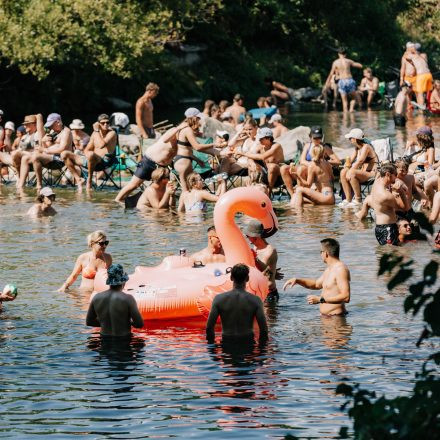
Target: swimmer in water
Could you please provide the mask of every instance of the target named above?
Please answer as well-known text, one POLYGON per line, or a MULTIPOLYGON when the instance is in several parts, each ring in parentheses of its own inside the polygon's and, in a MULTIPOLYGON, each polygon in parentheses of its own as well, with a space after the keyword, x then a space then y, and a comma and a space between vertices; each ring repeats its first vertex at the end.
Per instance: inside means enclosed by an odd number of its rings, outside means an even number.
POLYGON ((190 256, 190 260, 193 262, 201 261, 204 265, 211 263, 225 262, 225 257, 223 249, 220 241, 214 226, 212 226, 207 229, 208 235, 208 243, 207 247, 195 253, 190 256))
POLYGON ((346 265, 339 260, 339 254, 340 246, 338 241, 331 238, 327 238, 321 241, 321 257, 324 263, 326 263, 327 267, 319 279, 310 279, 290 278, 284 285, 283 289, 299 285, 308 289, 317 290, 322 289, 321 296, 311 295, 307 296, 307 300, 308 304, 319 304, 321 314, 326 316, 341 315, 346 315, 345 303, 350 302, 350 272, 346 265))
POLYGON ((51 216, 55 215, 58 212, 54 209, 52 205, 56 198, 56 195, 50 187, 45 187, 40 190, 39 194, 36 199, 36 203, 29 209, 27 213, 30 217, 35 218, 51 216))
POLYGON ((12 294, 11 290, 2 290, 4 291, 0 293, 0 312, 2 309, 2 304, 3 302, 7 302, 15 300, 16 297, 17 296, 12 294))
POLYGON ((102 336, 110 336, 123 337, 131 336, 131 326, 138 328, 142 328, 145 323, 140 313, 135 300, 133 296, 122 291, 126 282, 129 278, 120 264, 115 264, 108 267, 106 284, 109 285, 109 289, 99 293, 94 296, 89 306, 86 319, 86 325, 93 327, 100 327, 100 332, 102 336))
POLYGON ((73 284, 78 276, 82 273, 82 279, 80 289, 88 290, 92 291, 94 287, 94 279, 96 274, 99 269, 107 269, 112 263, 112 259, 111 255, 105 252, 109 242, 107 239, 106 234, 102 231, 98 230, 88 235, 87 240, 91 251, 82 254, 78 257, 72 272, 68 278, 58 291, 59 292, 64 292, 73 284))

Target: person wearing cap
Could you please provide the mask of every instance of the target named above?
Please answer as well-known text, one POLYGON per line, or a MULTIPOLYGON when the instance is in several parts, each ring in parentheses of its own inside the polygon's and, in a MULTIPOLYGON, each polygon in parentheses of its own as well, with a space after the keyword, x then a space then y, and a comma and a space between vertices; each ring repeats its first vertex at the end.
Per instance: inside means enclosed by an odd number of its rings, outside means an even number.
POLYGON ((252 246, 252 251, 255 258, 255 264, 258 269, 265 274, 269 282, 269 293, 267 299, 269 301, 278 301, 279 297, 276 284, 276 279, 282 279, 282 274, 277 271, 278 254, 276 248, 268 243, 264 237, 263 239, 264 227, 258 220, 252 220, 246 225, 244 233, 252 246))
POLYGON ((334 205, 335 201, 333 186, 333 182, 334 178, 331 164, 324 158, 325 152, 323 145, 320 144, 312 146, 311 153, 312 160, 308 169, 307 180, 303 180, 300 174, 296 175, 298 184, 294 195, 291 200, 291 205, 301 209, 304 203, 311 203, 317 205, 334 205))
POLYGON ((124 271, 122 265, 118 264, 112 264, 107 271, 107 279, 106 283, 109 287, 108 290, 98 293, 93 297, 90 303, 86 318, 86 325, 93 327, 100 327, 101 336, 123 337, 127 337, 131 336, 131 327, 140 328, 144 327, 144 321, 140 313, 136 302, 133 296, 123 292, 124 286, 129 277, 124 271))
POLYGON ((267 184, 271 193, 278 182, 280 175, 280 165, 284 160, 284 155, 282 147, 279 143, 275 143, 272 130, 266 127, 262 127, 257 134, 257 139, 259 142, 256 153, 246 152, 242 152, 237 154, 253 160, 249 166, 249 172, 263 172, 263 182, 267 184))
POLYGON ((230 278, 233 284, 233 289, 215 296, 212 305, 206 325, 206 336, 208 343, 215 343, 215 327, 219 316, 222 327, 222 343, 232 343, 241 346, 247 342, 250 344, 254 344, 254 322, 256 319, 259 329, 259 337, 260 341, 266 340, 268 336, 268 328, 263 305, 261 298, 246 291, 246 285, 249 280, 249 267, 243 264, 237 264, 232 267, 230 274, 230 278))
POLYGON ((87 179, 86 186, 87 190, 92 190, 92 185, 93 173, 96 171, 102 171, 110 167, 118 161, 115 154, 117 139, 117 134, 110 126, 110 120, 108 114, 100 114, 93 126, 93 131, 88 144, 84 150, 84 157, 69 151, 64 151, 61 156, 62 159, 73 176, 78 189, 81 192, 83 180, 77 166, 87 167, 87 179))
POLYGON ((371 107, 374 98, 378 91, 379 87, 379 79, 373 75, 372 69, 368 67, 363 70, 363 77, 359 86, 359 91, 361 99, 366 98, 367 108, 371 107))
POLYGON ((229 112, 233 120, 233 124, 234 126, 239 123, 239 121, 240 115, 246 113, 246 109, 243 105, 244 101, 244 97, 240 94, 237 93, 234 97, 233 99, 233 103, 231 106, 227 107, 225 111, 222 115, 222 122, 223 120, 224 113, 229 112))
POLYGON ((410 49, 415 46, 413 42, 407 42, 406 44, 405 51, 401 58, 400 79, 399 77, 400 82, 400 86, 402 86, 406 83, 411 84, 411 88, 413 89, 415 85, 416 81, 416 70, 413 64, 407 58, 410 54, 410 49))
POLYGON ((15 125, 12 121, 8 121, 5 123, 4 130, 4 139, 3 146, 0 150, 4 152, 10 153, 12 149, 13 140, 13 136, 15 133, 15 125))
POLYGON ((345 304, 350 302, 351 290, 350 285, 351 277, 349 269, 339 258, 340 250, 340 246, 338 241, 332 238, 326 238, 321 241, 320 257, 327 267, 321 276, 317 279, 290 278, 283 286, 283 290, 289 287, 293 287, 296 285, 313 290, 322 290, 321 296, 311 295, 307 296, 307 301, 309 305, 319 304, 320 313, 324 316, 342 316, 347 313, 345 304))
POLYGON ((145 92, 136 102, 135 111, 136 123, 141 135, 142 139, 154 139, 156 136, 154 128, 153 117, 153 105, 152 100, 158 95, 159 91, 159 86, 155 83, 151 82, 147 84, 145 92))
POLYGON ((426 54, 421 54, 417 49, 415 45, 409 49, 409 53, 405 56, 407 61, 414 66, 416 73, 416 79, 414 84, 413 89, 416 94, 417 103, 421 109, 425 109, 425 94, 432 90, 432 84, 433 78, 429 68, 426 54))
POLYGON ((411 161, 409 168, 411 172, 423 173, 430 168, 436 169, 440 165, 435 163, 435 150, 434 139, 432 129, 428 126, 422 126, 417 128, 416 133, 416 138, 408 140, 404 154, 407 159, 411 161))
POLYGON ((192 161, 194 160, 204 166, 204 163, 193 155, 193 149, 216 156, 220 153, 212 148, 217 145, 215 143, 203 144, 199 143, 196 137, 200 133, 201 121, 205 116, 197 108, 188 108, 185 112, 185 119, 178 131, 176 135, 177 141, 177 153, 173 161, 174 168, 179 174, 180 183, 184 192, 188 190, 186 179, 193 170, 192 165, 192 161))
POLYGON ((226 261, 223 248, 220 241, 216 231, 215 226, 210 226, 207 231, 208 236, 208 240, 207 247, 195 253, 190 256, 190 261, 195 263, 200 262, 205 265, 212 263, 220 263, 226 261))
POLYGON ((27 215, 34 218, 41 217, 54 216, 57 212, 53 207, 53 203, 56 199, 56 195, 50 187, 45 187, 40 190, 38 195, 36 199, 36 203, 28 210, 27 215))
POLYGON ((404 81, 394 103, 394 110, 393 119, 396 127, 404 127, 406 124, 407 114, 411 100, 412 90, 412 86, 410 82, 404 81))
POLYGON ((288 129, 282 122, 282 117, 279 113, 275 113, 268 121, 273 133, 274 139, 276 139, 288 131, 288 129))
MULTIPOLYGON (((31 162, 34 169, 36 180, 36 187, 38 192, 42 186, 42 168, 56 169, 60 169, 64 167, 64 163, 61 157, 62 152, 66 150, 71 150, 73 144, 71 130, 62 124, 61 116, 57 113, 50 113, 43 127, 48 131, 42 138, 39 147, 35 149, 31 157, 31 162)), ((21 173, 20 177, 19 188, 23 188, 25 181, 25 173, 21 173)))
POLYGON ((346 51, 343 47, 338 50, 338 59, 333 62, 332 67, 325 83, 328 88, 331 80, 334 74, 339 78, 338 84, 338 88, 341 98, 344 112, 348 111, 348 98, 350 98, 350 112, 354 111, 354 107, 357 101, 359 104, 359 97, 356 91, 356 83, 351 74, 351 68, 357 68, 361 69, 363 66, 359 63, 347 58, 346 57, 346 51))
POLYGON ((74 151, 78 154, 82 153, 85 148, 90 141, 90 137, 84 130, 85 126, 81 119, 74 119, 69 126, 71 130, 72 134, 74 151))
POLYGON ((372 145, 367 142, 361 129, 354 128, 344 137, 349 140, 355 149, 345 166, 340 175, 340 181, 346 198, 338 205, 343 208, 348 207, 360 207, 362 203, 361 189, 360 185, 370 179, 375 177, 377 170, 378 162, 378 158, 372 145))

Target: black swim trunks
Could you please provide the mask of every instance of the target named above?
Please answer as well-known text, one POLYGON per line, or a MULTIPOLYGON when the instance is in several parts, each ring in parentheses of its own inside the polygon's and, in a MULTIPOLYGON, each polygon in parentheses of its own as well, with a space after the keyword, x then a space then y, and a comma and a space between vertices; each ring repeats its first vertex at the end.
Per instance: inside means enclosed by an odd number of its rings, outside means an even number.
POLYGON ((146 156, 143 156, 140 162, 138 162, 136 170, 134 174, 134 175, 140 179, 145 180, 151 180, 151 175, 154 170, 160 166, 155 162, 146 156))
POLYGON ((396 127, 405 127, 406 123, 406 117, 403 115, 399 114, 395 114, 393 117, 394 121, 396 127))
POLYGON ((396 223, 392 224, 382 225, 376 225, 375 230, 375 235, 377 240, 380 245, 387 245, 385 244, 397 245, 399 244, 398 235, 398 227, 396 223))
POLYGON ((149 139, 155 139, 156 135, 155 136, 155 131, 153 127, 149 128, 146 128, 145 130, 149 139))

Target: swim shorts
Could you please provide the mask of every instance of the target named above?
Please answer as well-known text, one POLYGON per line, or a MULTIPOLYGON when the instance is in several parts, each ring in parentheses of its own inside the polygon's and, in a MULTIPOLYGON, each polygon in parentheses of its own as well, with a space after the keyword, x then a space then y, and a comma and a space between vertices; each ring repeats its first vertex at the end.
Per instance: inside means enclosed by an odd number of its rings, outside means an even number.
POLYGON ((155 131, 153 127, 149 128, 146 128, 145 130, 147 134, 149 139, 155 139, 156 135, 155 136, 155 131))
POLYGON ((413 76, 404 76, 404 81, 411 84, 413 89, 413 91, 416 84, 416 77, 415 75, 413 76))
POLYGON ((338 83, 338 89, 341 94, 348 94, 352 93, 356 91, 356 83, 354 79, 352 78, 348 78, 346 79, 340 79, 338 83))
POLYGON ((405 127, 406 123, 406 118, 404 115, 400 114, 396 114, 393 116, 394 122, 396 127, 405 127))
POLYGON ((432 90, 432 74, 430 73, 425 73, 416 76, 416 80, 414 90, 414 92, 419 93, 426 93, 431 90, 432 90))
POLYGON ((396 223, 392 224, 376 225, 375 230, 375 235, 377 240, 380 245, 387 245, 385 244, 397 245, 399 244, 398 237, 398 227, 396 223))
MULTIPOLYGON (((118 162, 116 156, 117 155, 106 155, 108 154, 104 155, 101 161, 95 165, 94 171, 102 171, 110 167, 118 162)), ((87 167, 88 166, 88 162, 86 157, 84 155, 83 162, 83 167, 87 167)))
POLYGON ((45 165, 44 166, 45 168, 53 170, 57 170, 62 169, 65 165, 61 158, 59 154, 54 154, 52 157, 52 161, 51 161, 45 165))
POLYGON ((138 162, 136 170, 134 174, 134 175, 140 179, 145 180, 151 180, 151 175, 154 170, 160 166, 155 162, 146 156, 143 156, 140 162, 138 162))

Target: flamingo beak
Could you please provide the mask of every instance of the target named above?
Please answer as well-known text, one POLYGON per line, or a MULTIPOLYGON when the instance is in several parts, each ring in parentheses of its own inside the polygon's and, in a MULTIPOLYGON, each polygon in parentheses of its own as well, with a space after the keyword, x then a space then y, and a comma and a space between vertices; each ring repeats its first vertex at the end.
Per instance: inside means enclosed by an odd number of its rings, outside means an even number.
POLYGON ((277 232, 278 228, 278 222, 276 217, 274 213, 272 212, 273 213, 268 213, 268 214, 262 223, 264 228, 263 235, 262 233, 262 238, 267 238, 273 235, 277 232))

